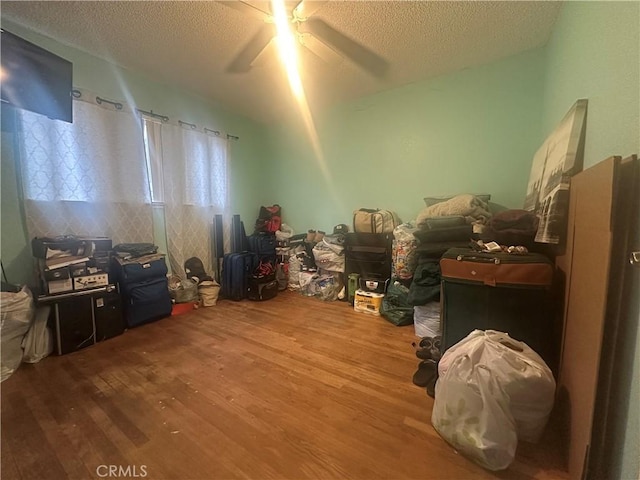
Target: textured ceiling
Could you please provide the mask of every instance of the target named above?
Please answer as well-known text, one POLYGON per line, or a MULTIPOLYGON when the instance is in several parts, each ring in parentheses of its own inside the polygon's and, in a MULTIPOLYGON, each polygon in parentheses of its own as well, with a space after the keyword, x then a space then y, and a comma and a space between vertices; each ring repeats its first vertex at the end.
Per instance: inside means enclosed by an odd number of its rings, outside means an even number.
MULTIPOLYGON (((211 104, 262 122, 269 122, 282 118, 294 108, 284 72, 272 52, 266 52, 248 73, 229 74, 224 70, 242 48, 265 24, 259 19, 214 1, 106 1, 92 2, 22 1, 2 1, 2 17, 64 43, 167 84, 180 87, 206 98, 211 104)), ((313 110, 457 70, 482 64, 543 45, 548 40, 562 2, 533 1, 461 2, 439 1, 331 1, 322 5, 313 15, 378 54, 390 63, 385 77, 376 78, 345 58, 341 63, 326 63, 303 48, 301 69, 303 82, 313 110)), ((268 4, 253 2, 268 10, 268 4)))

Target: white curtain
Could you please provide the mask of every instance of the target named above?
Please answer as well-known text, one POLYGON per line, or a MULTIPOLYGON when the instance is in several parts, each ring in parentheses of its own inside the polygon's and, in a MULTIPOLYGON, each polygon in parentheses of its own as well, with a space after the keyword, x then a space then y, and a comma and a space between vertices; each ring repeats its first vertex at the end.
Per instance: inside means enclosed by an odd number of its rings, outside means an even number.
POLYGON ((145 164, 144 147, 140 122, 131 112, 118 111, 82 101, 74 101, 74 121, 70 124, 25 111, 19 112, 19 147, 26 220, 30 237, 70 234, 86 236, 108 236, 115 242, 153 242, 153 226, 149 182, 145 164))
MULTIPOLYGON (((162 195, 165 207, 165 220, 169 258, 173 273, 184 276, 184 261, 193 256, 201 259, 209 273, 215 272, 211 236, 214 214, 222 214, 227 225, 229 217, 227 210, 229 202, 228 168, 228 141, 224 138, 172 125, 162 124, 160 132, 161 136, 163 189, 162 195)), ((149 144, 157 144, 158 126, 146 129, 150 135, 149 144)))

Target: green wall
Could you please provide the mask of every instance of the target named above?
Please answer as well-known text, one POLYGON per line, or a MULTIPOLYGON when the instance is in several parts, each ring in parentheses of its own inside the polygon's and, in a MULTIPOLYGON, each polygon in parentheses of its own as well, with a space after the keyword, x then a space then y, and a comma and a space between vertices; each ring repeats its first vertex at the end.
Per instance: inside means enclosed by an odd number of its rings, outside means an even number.
POLYGON ((334 109, 315 119, 322 156, 317 155, 308 136, 299 123, 272 129, 271 141, 275 159, 271 182, 274 200, 282 205, 284 220, 298 232, 311 228, 329 230, 337 223, 352 224, 352 210, 362 207, 395 210, 405 222, 414 219, 424 206, 423 197, 464 193, 491 193, 493 202, 517 208, 522 206, 532 159, 538 144, 544 74, 544 51, 538 49, 494 63, 373 95, 334 109))
MULTIPOLYGON (((178 119, 238 136, 240 140, 230 142, 231 154, 231 213, 239 213, 245 221, 252 223, 263 200, 262 196, 265 172, 266 137, 264 126, 243 117, 229 113, 188 92, 158 83, 149 78, 118 67, 108 62, 3 20, 2 27, 73 62, 74 86, 88 89, 108 99, 135 103, 138 108, 167 115, 173 120, 178 119)), ((4 132, 2 138, 2 187, 1 250, 2 260, 11 282, 32 284, 31 255, 19 208, 15 178, 15 165, 10 133, 4 132)), ((10 109, 2 109, 3 117, 11 114, 10 109)), ((154 218, 163 219, 155 211, 154 218)), ((158 238, 157 243, 163 243, 163 238, 158 238)))
MULTIPOLYGON (((16 179, 16 172, 13 155, 14 149, 13 135, 2 131, 1 142, 1 161, 0 186, 1 190, 0 209, 0 240, 2 264, 9 282, 22 284, 30 282, 33 264, 30 249, 26 248, 28 243, 26 229, 23 223, 16 179)), ((9 123, 8 118, 3 118, 3 124, 9 123)), ((7 115, 3 108, 3 116, 7 115)))
POLYGON ((547 49, 542 138, 552 130, 577 98, 588 98, 587 129, 585 147, 585 169, 614 154, 624 155, 639 153, 640 141, 640 82, 639 78, 640 62, 639 44, 640 2, 568 2, 564 6, 547 49))
MULTIPOLYGON (((589 167, 612 155, 640 154, 640 2, 568 2, 564 6, 547 49, 547 61, 544 91, 543 136, 550 132, 577 98, 589 99, 585 148, 585 167, 589 167)), ((610 479, 637 480, 640 476, 640 429, 638 401, 640 397, 640 336, 638 332, 640 295, 635 295, 628 332, 623 332, 625 365, 621 368, 621 378, 630 380, 627 385, 620 385, 620 391, 615 401, 620 406, 614 419, 616 433, 611 440, 615 444, 611 450, 619 453, 617 470, 611 473, 610 479)), ((635 284, 632 291, 640 292, 640 285, 635 284)), ((640 239, 637 239, 636 247, 640 245, 640 239)))

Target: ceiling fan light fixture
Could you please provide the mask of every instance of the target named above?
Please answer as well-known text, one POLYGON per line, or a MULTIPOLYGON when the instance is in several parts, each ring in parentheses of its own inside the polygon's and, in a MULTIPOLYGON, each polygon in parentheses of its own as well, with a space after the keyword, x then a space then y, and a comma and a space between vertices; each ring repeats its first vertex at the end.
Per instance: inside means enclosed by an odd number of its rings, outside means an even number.
POLYGON ((290 27, 289 17, 283 0, 271 0, 272 11, 277 34, 276 39, 279 55, 287 73, 290 86, 296 98, 300 99, 304 97, 304 91, 298 69, 298 55, 296 39, 290 27))

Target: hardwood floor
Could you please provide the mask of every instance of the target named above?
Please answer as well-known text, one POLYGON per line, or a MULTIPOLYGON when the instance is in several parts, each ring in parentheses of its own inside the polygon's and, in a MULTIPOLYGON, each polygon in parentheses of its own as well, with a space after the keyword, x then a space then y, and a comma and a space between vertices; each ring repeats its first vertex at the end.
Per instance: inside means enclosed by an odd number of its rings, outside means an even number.
POLYGON ((396 327, 381 318, 355 312, 344 302, 329 303, 284 291, 276 298, 265 303, 220 301, 216 307, 204 308, 133 329, 120 336, 72 354, 49 357, 35 365, 23 364, 16 373, 1 385, 1 463, 3 479, 114 478, 118 473, 123 478, 184 479, 334 479, 492 479, 567 479, 550 432, 539 445, 520 444, 515 462, 505 472, 489 472, 462 457, 437 435, 430 422, 433 400, 410 381, 418 363, 410 343, 415 340, 413 326, 396 327))

